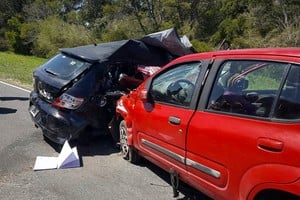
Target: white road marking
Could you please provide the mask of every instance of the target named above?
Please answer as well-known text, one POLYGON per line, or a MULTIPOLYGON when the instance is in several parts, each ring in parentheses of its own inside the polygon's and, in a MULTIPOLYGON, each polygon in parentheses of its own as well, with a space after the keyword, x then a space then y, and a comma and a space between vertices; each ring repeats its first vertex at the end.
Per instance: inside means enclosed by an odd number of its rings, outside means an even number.
POLYGON ((5 84, 3 85, 8 85, 8 86, 16 88, 29 93, 31 92, 28 90, 14 85, 6 83, 7 82, 0 81, 0 83, 5 84))

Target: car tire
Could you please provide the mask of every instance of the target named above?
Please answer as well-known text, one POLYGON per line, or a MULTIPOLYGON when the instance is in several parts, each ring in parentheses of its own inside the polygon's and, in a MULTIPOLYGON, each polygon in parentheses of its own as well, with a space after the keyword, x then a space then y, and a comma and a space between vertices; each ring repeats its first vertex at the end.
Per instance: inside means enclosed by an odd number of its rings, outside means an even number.
POLYGON ((124 159, 125 159, 132 163, 138 163, 140 159, 140 157, 136 151, 129 145, 128 146, 127 136, 128 136, 126 123, 125 120, 122 120, 119 125, 120 141, 120 147, 121 153, 124 159))
POLYGON ((112 117, 114 118, 109 122, 109 130, 111 134, 113 141, 118 145, 120 140, 120 136, 118 127, 120 122, 116 117, 112 117))

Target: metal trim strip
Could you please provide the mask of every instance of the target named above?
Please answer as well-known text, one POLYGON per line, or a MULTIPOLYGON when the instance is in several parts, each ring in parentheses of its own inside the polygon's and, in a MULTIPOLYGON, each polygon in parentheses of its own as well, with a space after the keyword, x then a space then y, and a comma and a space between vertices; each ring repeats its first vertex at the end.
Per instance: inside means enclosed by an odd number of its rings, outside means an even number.
POLYGON ((192 160, 188 159, 186 159, 186 163, 187 165, 199 170, 215 178, 219 179, 221 177, 221 173, 218 171, 203 165, 192 160))
POLYGON ((147 140, 143 139, 141 140, 143 144, 166 155, 182 163, 192 167, 201 171, 213 177, 218 179, 221 177, 221 173, 218 171, 203 165, 194 161, 193 160, 184 158, 184 157, 177 154, 162 147, 147 140))
POLYGON ((184 164, 185 163, 185 159, 184 157, 177 154, 166 149, 151 142, 144 139, 142 139, 142 143, 149 147, 162 153, 184 164))

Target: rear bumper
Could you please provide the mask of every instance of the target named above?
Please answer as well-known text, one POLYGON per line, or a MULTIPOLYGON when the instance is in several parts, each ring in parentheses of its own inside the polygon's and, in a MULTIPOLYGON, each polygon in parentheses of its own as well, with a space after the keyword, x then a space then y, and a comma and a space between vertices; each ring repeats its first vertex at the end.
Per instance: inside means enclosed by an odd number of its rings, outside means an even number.
POLYGON ((29 112, 33 122, 42 129, 44 136, 54 142, 59 144, 63 144, 67 140, 79 138, 78 137, 81 131, 88 125, 88 121, 79 116, 79 114, 74 111, 64 110, 59 110, 53 107, 48 103, 40 99, 35 92, 31 92, 30 97, 29 112))

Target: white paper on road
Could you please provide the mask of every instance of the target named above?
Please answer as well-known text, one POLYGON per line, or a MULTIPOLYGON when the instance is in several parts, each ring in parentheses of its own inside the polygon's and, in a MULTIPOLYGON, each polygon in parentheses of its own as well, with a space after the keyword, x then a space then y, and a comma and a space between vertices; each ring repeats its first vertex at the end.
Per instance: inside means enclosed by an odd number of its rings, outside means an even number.
POLYGON ((66 141, 63 146, 62 150, 60 153, 58 157, 57 157, 37 156, 33 170, 35 171, 39 170, 56 169, 62 169, 69 168, 80 167, 80 163, 78 153, 77 148, 75 147, 71 149, 70 145, 69 145, 68 141, 66 141))
POLYGON ((58 158, 56 157, 37 156, 33 170, 40 170, 55 169, 57 168, 57 164, 58 158))
POLYGON ((77 150, 77 148, 75 147, 71 149, 70 145, 66 142, 64 145, 60 154, 58 157, 58 167, 56 168, 64 168, 79 167, 80 165, 79 158, 77 150))

